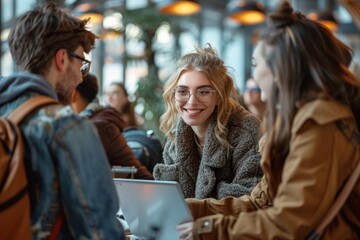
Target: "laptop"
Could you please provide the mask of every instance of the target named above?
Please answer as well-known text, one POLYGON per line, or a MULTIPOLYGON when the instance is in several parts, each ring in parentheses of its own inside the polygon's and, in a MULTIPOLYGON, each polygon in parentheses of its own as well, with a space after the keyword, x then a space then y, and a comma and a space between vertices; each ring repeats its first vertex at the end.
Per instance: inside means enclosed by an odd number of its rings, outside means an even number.
POLYGON ((132 234, 149 240, 155 239, 158 240, 167 240, 178 239, 179 232, 174 228, 179 224, 184 222, 193 221, 191 213, 187 206, 181 189, 178 183, 174 181, 164 181, 144 180, 117 178, 113 178, 121 207, 120 212, 122 212, 132 234))

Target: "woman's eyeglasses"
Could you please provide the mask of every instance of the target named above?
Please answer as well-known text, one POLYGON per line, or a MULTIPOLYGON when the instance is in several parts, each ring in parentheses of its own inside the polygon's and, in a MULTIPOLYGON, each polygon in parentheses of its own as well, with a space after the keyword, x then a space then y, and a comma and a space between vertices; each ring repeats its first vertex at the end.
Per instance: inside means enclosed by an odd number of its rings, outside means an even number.
POLYGON ((196 98, 201 102, 205 103, 211 101, 212 99, 212 93, 214 93, 217 91, 213 89, 208 87, 200 88, 193 92, 186 88, 180 87, 176 87, 178 88, 173 89, 172 93, 173 92, 177 101, 183 103, 187 102, 190 98, 191 94, 193 94, 195 93, 196 98))
POLYGON ((83 61, 82 64, 81 70, 80 68, 83 77, 84 77, 89 73, 90 69, 91 61, 85 59, 73 52, 69 50, 66 50, 69 55, 70 56, 74 58, 76 58, 83 61))

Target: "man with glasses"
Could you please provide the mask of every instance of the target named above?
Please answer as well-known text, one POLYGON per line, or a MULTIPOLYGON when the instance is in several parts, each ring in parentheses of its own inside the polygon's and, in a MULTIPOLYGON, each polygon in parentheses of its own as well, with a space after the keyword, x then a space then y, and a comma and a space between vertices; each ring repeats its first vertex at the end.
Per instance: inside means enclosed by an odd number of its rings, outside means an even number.
MULTIPOLYGON (((70 106, 54 105, 48 105, 36 111, 28 117, 20 125, 24 140, 27 171, 27 176, 33 183, 30 193, 32 201, 31 219, 33 232, 33 239, 46 239, 55 227, 59 226, 60 231, 57 239, 124 239, 123 228, 116 219, 115 215, 119 208, 119 204, 104 150, 93 125, 87 120, 73 113, 70 106), (55 224, 62 214, 64 221, 59 225, 55 224)), ((19 72, 5 78, 0 78, 0 116, 7 116, 19 105, 29 99, 39 95, 47 96, 58 100, 65 105, 70 103, 72 92, 89 71, 91 62, 83 56, 94 47, 96 35, 86 29, 87 20, 80 20, 71 16, 60 9, 53 3, 48 3, 43 6, 35 7, 21 16, 9 35, 9 46, 15 63, 19 72)))

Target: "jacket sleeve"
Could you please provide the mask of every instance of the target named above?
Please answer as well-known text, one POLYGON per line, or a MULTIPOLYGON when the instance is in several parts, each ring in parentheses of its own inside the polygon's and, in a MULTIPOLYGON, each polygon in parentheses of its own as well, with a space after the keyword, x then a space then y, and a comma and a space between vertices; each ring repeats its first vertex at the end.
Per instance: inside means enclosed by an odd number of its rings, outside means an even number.
POLYGON ((256 205, 252 201, 251 196, 245 195, 239 198, 231 197, 227 197, 219 200, 211 198, 204 199, 200 200, 199 199, 191 198, 186 199, 187 204, 191 212, 194 219, 197 219, 202 217, 216 214, 231 215, 237 215, 241 212, 248 212, 256 210, 256 205))
POLYGON ((104 146, 107 157, 111 166, 117 165, 122 166, 133 166, 137 168, 137 173, 133 175, 137 179, 150 179, 150 180, 154 179, 152 175, 146 167, 137 159, 136 159, 134 154, 131 149, 127 144, 126 140, 120 131, 120 129, 113 123, 109 123, 105 125, 100 122, 96 122, 95 124, 98 130, 99 135, 104 146))
MULTIPOLYGON (((256 211, 244 212, 235 210, 235 214, 230 214, 228 209, 225 213, 207 216, 197 219, 194 225, 193 232, 194 239, 285 239, 304 239, 324 215, 331 205, 344 178, 340 173, 337 159, 342 145, 337 140, 343 138, 339 134, 334 123, 321 125, 309 120, 301 128, 298 132, 293 134, 290 144, 290 151, 286 159, 282 173, 282 181, 272 202, 265 189, 261 190, 257 187, 252 192, 252 201, 256 208, 262 207, 256 211)), ((202 216, 197 212, 205 212, 202 208, 214 209, 214 213, 220 212, 211 201, 206 201, 207 206, 190 207, 197 216, 202 216)), ((232 210, 242 203, 243 199, 234 199, 226 204, 225 209, 230 205, 232 210), (239 203, 232 202, 237 200, 239 203)))
POLYGON ((174 145, 171 141, 167 141, 164 147, 163 154, 163 156, 164 164, 158 163, 154 168, 153 174, 155 179, 158 180, 175 181, 179 181, 178 170, 179 172, 179 163, 174 160, 173 158, 175 154, 175 149, 174 145))

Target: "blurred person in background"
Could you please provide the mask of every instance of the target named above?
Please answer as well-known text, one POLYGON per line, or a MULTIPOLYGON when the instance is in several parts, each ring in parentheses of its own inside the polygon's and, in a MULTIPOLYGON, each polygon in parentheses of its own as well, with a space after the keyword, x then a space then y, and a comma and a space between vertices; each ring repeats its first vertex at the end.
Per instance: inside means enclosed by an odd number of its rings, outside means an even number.
POLYGON ((266 104, 261 98, 261 90, 258 85, 254 80, 254 79, 251 78, 246 81, 246 83, 243 95, 242 95, 244 107, 253 114, 258 117, 262 120, 264 116, 266 109, 266 104))
POLYGON ((139 159, 144 166, 146 166, 149 171, 152 172, 154 165, 158 163, 163 162, 162 157, 162 153, 163 149, 162 144, 159 139, 155 135, 153 129, 146 129, 143 127, 144 123, 144 119, 140 115, 136 114, 134 108, 133 104, 129 100, 129 96, 127 91, 123 83, 117 82, 112 82, 105 93, 105 103, 111 106, 121 113, 122 118, 124 119, 125 123, 123 134, 128 143, 131 148, 137 159, 139 159))
POLYGON ((122 116, 125 122, 125 128, 130 127, 136 127, 141 126, 143 121, 141 119, 135 112, 133 104, 129 101, 129 96, 127 91, 123 83, 117 82, 113 82, 108 88, 106 91, 105 96, 105 102, 112 107, 122 114, 122 116))
POLYGON ((126 166, 135 167, 138 171, 132 176, 136 179, 153 179, 152 174, 147 169, 135 156, 130 148, 127 144, 126 140, 122 134, 125 124, 120 113, 110 106, 106 107, 100 105, 97 98, 98 90, 98 85, 96 75, 89 74, 84 77, 82 82, 77 87, 72 96, 72 107, 74 111, 87 118, 89 118, 91 122, 95 124, 102 142, 111 167, 116 166, 126 166))

